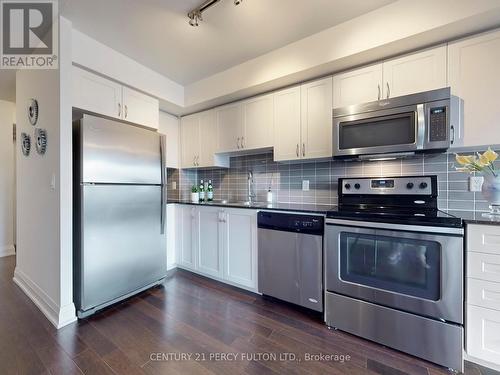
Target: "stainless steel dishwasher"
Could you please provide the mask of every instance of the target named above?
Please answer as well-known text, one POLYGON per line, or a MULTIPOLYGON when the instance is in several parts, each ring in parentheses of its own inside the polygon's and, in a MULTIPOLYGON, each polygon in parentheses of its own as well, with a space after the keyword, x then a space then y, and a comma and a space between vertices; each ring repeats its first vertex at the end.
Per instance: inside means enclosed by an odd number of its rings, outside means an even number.
POLYGON ((306 215, 291 213, 267 212, 258 212, 258 271, 259 291, 263 294, 321 312, 323 311, 323 250, 324 218, 320 216, 306 215))

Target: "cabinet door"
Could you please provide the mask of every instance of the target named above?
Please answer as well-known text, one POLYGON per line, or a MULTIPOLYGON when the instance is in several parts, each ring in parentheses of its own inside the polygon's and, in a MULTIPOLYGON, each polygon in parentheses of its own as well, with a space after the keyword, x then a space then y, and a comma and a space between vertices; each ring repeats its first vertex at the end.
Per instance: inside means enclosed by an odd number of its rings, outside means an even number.
POLYGON ((181 166, 180 163, 180 123, 179 118, 171 115, 164 112, 160 111, 159 118, 159 125, 158 132, 161 134, 166 136, 166 156, 165 154, 167 168, 178 168, 181 166))
POLYGON ((377 64, 335 75, 333 77, 333 107, 336 108, 379 100, 382 96, 382 89, 383 73, 382 64, 377 64))
POLYGON ((244 131, 243 136, 242 145, 244 149, 255 149, 269 147, 273 147, 274 127, 274 95, 270 94, 245 101, 242 105, 243 117, 243 127, 244 131))
POLYGON ((201 167, 206 167, 214 165, 214 155, 217 150, 217 128, 215 118, 215 113, 214 109, 209 111, 206 111, 199 114, 199 128, 200 138, 199 136, 200 152, 199 151, 200 158, 199 163, 201 167))
POLYGON ((154 129, 158 129, 159 117, 159 101, 155 98, 149 96, 127 87, 123 87, 123 119, 133 123, 149 127, 154 129))
POLYGON ((222 210, 220 208, 212 207, 199 207, 200 237, 198 252, 198 271, 211 276, 221 278, 223 266, 222 259, 222 237, 220 231, 220 227, 222 210))
POLYGON ((467 354, 473 357, 496 364, 500 364, 500 312, 471 305, 467 305, 467 344, 466 348, 467 354))
POLYGON ((239 149, 241 145, 242 131, 242 118, 241 103, 236 103, 221 107, 216 108, 216 117, 218 140, 218 151, 230 151, 239 149))
POLYGON ((72 106, 83 110, 115 118, 121 118, 122 112, 121 104, 122 96, 122 86, 114 82, 89 72, 83 69, 73 66, 72 75, 72 106))
POLYGON ((301 92, 300 85, 292 88, 280 91, 274 94, 274 101, 275 105, 274 114, 274 160, 278 161, 295 160, 300 159, 301 129, 301 92))
POLYGON ((500 133, 498 129, 498 120, 500 116, 500 107, 498 103, 498 94, 500 90, 500 30, 448 44, 448 71, 449 83, 453 94, 460 98, 463 122, 463 146, 472 146, 496 144, 500 143, 500 133))
POLYGON ((303 159, 312 159, 332 156, 332 77, 323 79, 305 84, 301 86, 301 126, 302 152, 301 154, 303 159))
POLYGON ((398 58, 383 62, 383 80, 384 78, 383 95, 384 98, 394 97, 447 87, 446 46, 440 46, 440 47, 429 49, 416 53, 411 54, 398 58))
POLYGON ((256 214, 253 210, 239 209, 228 209, 224 215, 225 224, 223 228, 224 240, 223 246, 224 252, 224 278, 230 282, 253 290, 257 290, 257 233, 256 214))
POLYGON ((197 259, 199 239, 199 226, 198 209, 190 206, 182 206, 180 218, 181 222, 180 251, 178 262, 182 267, 193 270, 197 270, 197 259))
POLYGON ((193 168, 197 166, 197 162, 199 157, 200 143, 199 130, 199 126, 200 116, 196 114, 188 116, 181 118, 181 162, 182 168, 193 168))

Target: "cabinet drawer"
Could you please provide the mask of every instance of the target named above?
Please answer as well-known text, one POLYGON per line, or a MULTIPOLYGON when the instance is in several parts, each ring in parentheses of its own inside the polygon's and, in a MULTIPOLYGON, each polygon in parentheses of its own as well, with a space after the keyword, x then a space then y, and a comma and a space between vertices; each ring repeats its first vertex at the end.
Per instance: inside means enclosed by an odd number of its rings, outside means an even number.
POLYGON ((500 311, 500 283, 493 282, 489 281, 477 280, 479 279, 467 278, 467 303, 477 306, 496 310, 500 311))
POLYGON ((467 277, 475 278, 481 280, 490 281, 500 283, 500 255, 487 254, 471 252, 467 254, 467 277))
POLYGON ((500 364, 500 312, 493 310, 471 305, 467 305, 467 343, 466 350, 468 354, 473 357, 497 364, 500 364))
POLYGON ((480 252, 500 255, 500 226, 490 225, 469 225, 467 228, 467 251, 472 252, 480 252))

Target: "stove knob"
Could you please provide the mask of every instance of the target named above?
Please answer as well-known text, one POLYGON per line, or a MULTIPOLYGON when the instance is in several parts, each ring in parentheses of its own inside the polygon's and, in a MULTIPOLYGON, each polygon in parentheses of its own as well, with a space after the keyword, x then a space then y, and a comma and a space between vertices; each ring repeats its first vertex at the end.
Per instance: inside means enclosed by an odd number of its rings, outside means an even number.
POLYGON ((420 186, 419 184, 420 189, 426 189, 428 185, 426 182, 422 182, 421 184, 420 182, 420 186))
POLYGON ((344 185, 345 189, 349 190, 351 187, 352 186, 348 183, 347 183, 344 185))
POLYGON ((357 183, 354 185, 355 189, 359 190, 361 186, 359 183, 357 183))
POLYGON ((410 182, 406 184, 408 190, 409 189, 413 189, 414 185, 414 183, 410 182))

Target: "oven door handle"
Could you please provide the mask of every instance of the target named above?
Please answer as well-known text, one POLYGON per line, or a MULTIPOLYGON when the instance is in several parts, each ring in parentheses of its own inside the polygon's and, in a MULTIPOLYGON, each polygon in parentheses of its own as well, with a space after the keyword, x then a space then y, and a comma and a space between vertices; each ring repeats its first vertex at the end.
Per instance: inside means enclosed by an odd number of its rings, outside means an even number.
POLYGON ((350 220, 338 219, 326 218, 326 225, 336 225, 353 227, 366 228, 392 230, 411 232, 437 233, 442 234, 449 235, 464 236, 464 228, 457 228, 443 227, 416 225, 398 224, 378 222, 370 222, 350 220))

